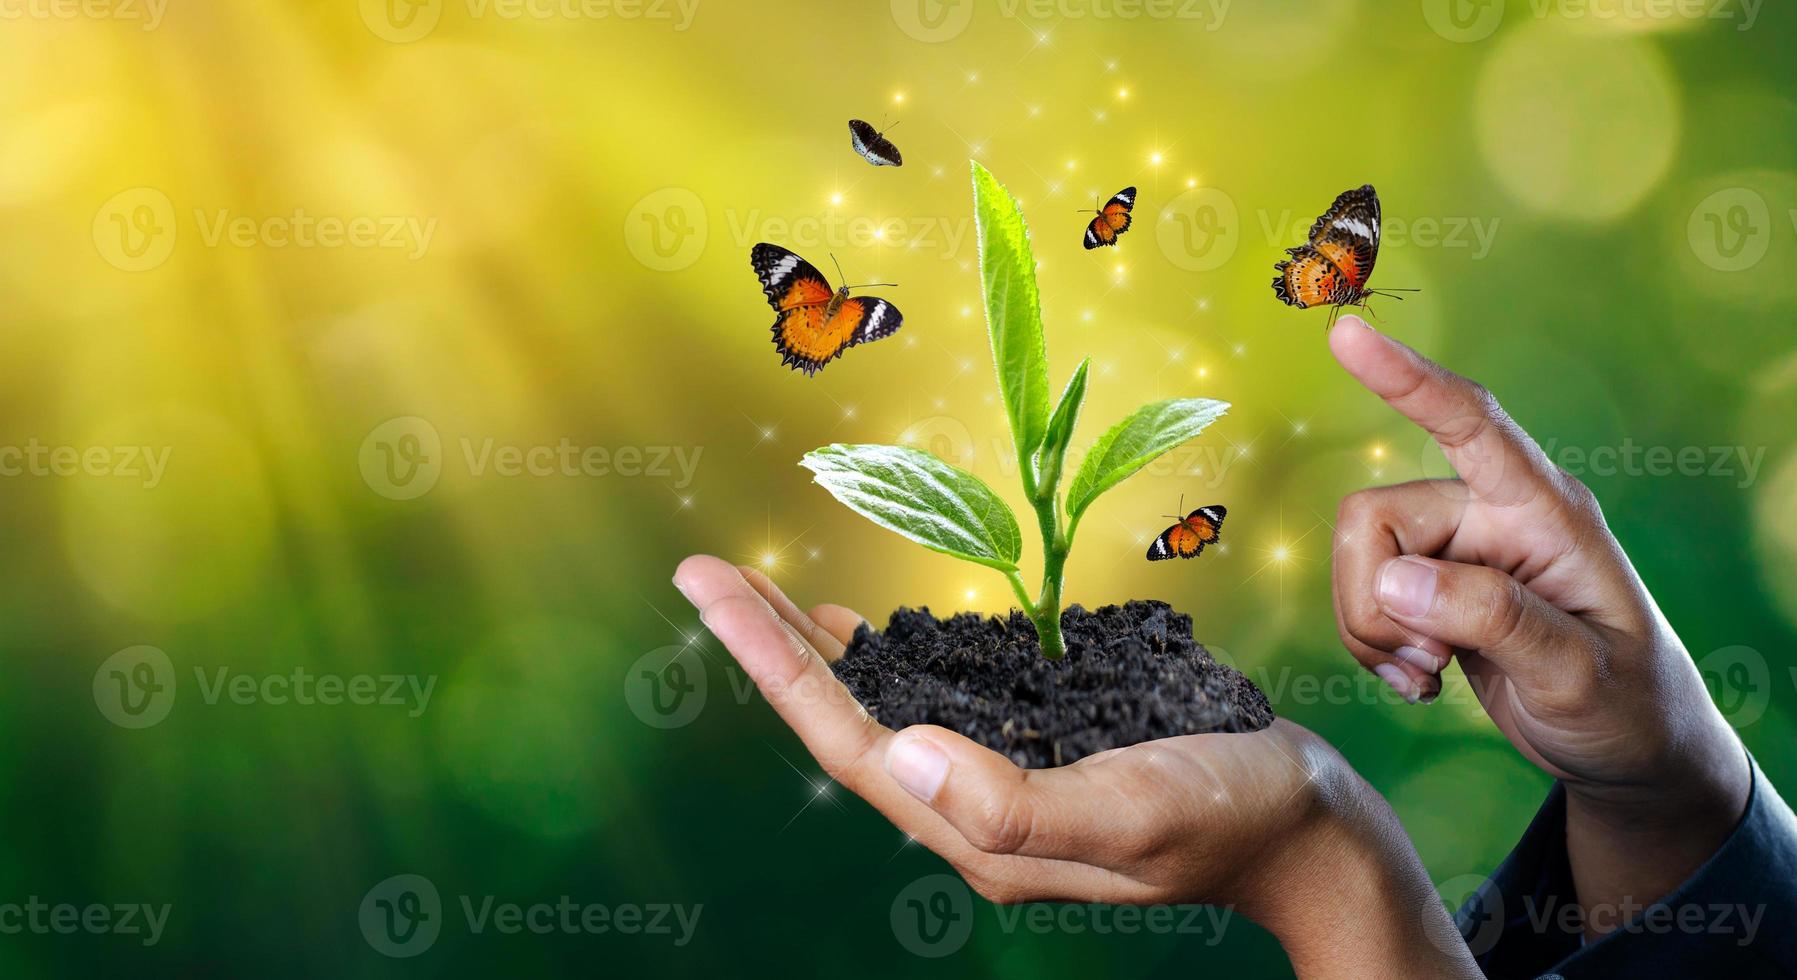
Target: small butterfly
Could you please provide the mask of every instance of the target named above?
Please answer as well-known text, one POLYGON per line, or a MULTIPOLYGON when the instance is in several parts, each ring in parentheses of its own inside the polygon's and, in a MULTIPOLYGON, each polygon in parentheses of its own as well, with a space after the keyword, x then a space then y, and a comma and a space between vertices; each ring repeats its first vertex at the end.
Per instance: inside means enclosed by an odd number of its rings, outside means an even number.
MULTIPOLYGON (((884 137, 884 130, 876 130, 870 123, 857 119, 851 119, 848 124, 851 134, 851 145, 856 152, 874 166, 902 166, 902 157, 900 151, 891 141, 884 137)), ((894 123, 888 130, 895 127, 898 123, 894 123)))
POLYGON ((1278 299, 1300 309, 1327 304, 1332 307, 1330 325, 1342 306, 1357 306, 1366 310, 1369 296, 1382 295, 1401 300, 1395 293, 1418 291, 1409 289, 1380 291, 1366 288, 1378 255, 1381 232, 1381 206, 1376 192, 1370 184, 1341 194, 1311 228, 1305 244, 1286 250, 1292 258, 1279 262, 1274 268, 1278 274, 1271 284, 1278 299))
POLYGON ((1221 526, 1226 515, 1226 508, 1222 505, 1209 505, 1195 510, 1184 518, 1168 515, 1179 521, 1161 534, 1149 547, 1146 557, 1150 562, 1176 558, 1194 558, 1200 555, 1206 546, 1219 540, 1221 526))
MULTIPOLYGON (((833 290, 818 270, 796 254, 779 246, 761 242, 752 248, 751 263, 770 304, 778 315, 772 329, 774 343, 786 364, 811 376, 849 347, 885 338, 898 330, 903 319, 898 309, 883 299, 850 296, 850 285, 833 290)), ((896 286, 890 283, 870 283, 874 286, 896 286)))
POLYGON ((1132 221, 1131 211, 1136 197, 1136 188, 1132 186, 1124 189, 1116 194, 1096 212, 1097 216, 1090 222, 1083 240, 1084 247, 1089 250, 1102 246, 1114 246, 1118 237, 1130 228, 1132 221))

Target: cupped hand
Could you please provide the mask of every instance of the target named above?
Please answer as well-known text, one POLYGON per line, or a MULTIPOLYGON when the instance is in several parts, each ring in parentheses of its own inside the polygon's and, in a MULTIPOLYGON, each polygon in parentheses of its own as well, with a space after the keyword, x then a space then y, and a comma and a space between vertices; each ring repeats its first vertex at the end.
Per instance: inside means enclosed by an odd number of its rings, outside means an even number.
MULTIPOLYGON (((1708 855, 1740 816, 1750 779, 1743 751, 1709 696, 1688 654, 1608 528, 1592 491, 1555 465, 1484 388, 1433 363, 1354 317, 1342 317, 1330 335, 1331 350, 1351 375, 1434 438, 1459 476, 1361 491, 1343 500, 1335 535, 1332 582, 1341 640, 1356 659, 1414 700, 1428 700, 1440 691, 1439 672, 1456 656, 1488 715, 1523 755, 1565 783, 1576 812, 1592 815, 1617 850, 1630 846, 1629 828, 1666 826, 1695 854, 1708 855)), ((1680 515, 1668 512, 1663 520, 1676 529, 1680 515)))
POLYGON ((1196 902, 1233 906, 1278 934, 1305 975, 1352 974, 1343 964, 1372 965, 1374 944, 1408 947, 1386 969, 1409 957, 1424 975, 1441 976, 1472 969, 1458 943, 1440 941, 1453 928, 1390 810, 1333 749, 1312 733, 1283 719, 1259 733, 1184 736, 1100 753, 1060 769, 1022 770, 1003 756, 943 727, 915 726, 896 733, 871 718, 834 676, 828 663, 841 656, 861 618, 842 607, 825 605, 803 613, 761 574, 705 555, 683 561, 674 582, 829 776, 871 803, 907 834, 950 862, 980 894, 997 903, 1050 900, 1136 904, 1196 902), (1359 947, 1365 958, 1342 954, 1359 947))

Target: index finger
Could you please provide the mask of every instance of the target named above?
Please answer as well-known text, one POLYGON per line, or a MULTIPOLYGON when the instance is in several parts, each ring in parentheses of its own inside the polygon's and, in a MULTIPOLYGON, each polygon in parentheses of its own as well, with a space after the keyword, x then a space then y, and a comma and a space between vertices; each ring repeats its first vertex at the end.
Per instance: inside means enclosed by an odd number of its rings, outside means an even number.
POLYGON ((1401 343, 1371 329, 1359 316, 1341 316, 1330 335, 1330 348, 1341 365, 1362 384, 1431 435, 1475 497, 1497 506, 1519 506, 1552 489, 1552 466, 1536 442, 1517 425, 1485 388, 1444 368, 1401 343))

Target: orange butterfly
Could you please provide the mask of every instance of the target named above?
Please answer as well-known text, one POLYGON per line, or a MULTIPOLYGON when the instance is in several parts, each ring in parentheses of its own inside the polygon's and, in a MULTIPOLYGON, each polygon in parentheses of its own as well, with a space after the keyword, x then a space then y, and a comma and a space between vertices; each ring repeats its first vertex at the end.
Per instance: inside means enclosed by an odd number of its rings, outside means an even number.
MULTIPOLYGON (((774 343, 786 364, 811 376, 849 347, 885 338, 900 329, 902 314, 886 300, 869 297, 851 297, 848 284, 834 291, 818 270, 795 253, 775 245, 761 242, 752 248, 751 264, 777 317, 772 329, 774 343)), ((893 286, 889 282, 866 285, 893 286)))
POLYGON ((1097 216, 1090 222, 1083 240, 1084 247, 1089 250, 1102 246, 1116 245, 1117 238, 1129 229, 1132 222, 1131 212, 1136 195, 1136 188, 1132 186, 1124 189, 1116 194, 1101 208, 1096 211, 1097 216))
POLYGON ((1373 290, 1366 288, 1378 256, 1381 233, 1381 206, 1376 192, 1370 184, 1340 194, 1326 212, 1312 225, 1306 244, 1286 250, 1292 258, 1277 263, 1273 288, 1279 300, 1301 309, 1326 304, 1332 306, 1330 325, 1342 306, 1357 306, 1371 312, 1366 303, 1371 295, 1382 295, 1401 300, 1395 293, 1417 290, 1373 290))
POLYGON ((1226 508, 1222 505, 1210 505, 1197 509, 1183 519, 1171 514, 1178 522, 1158 536, 1148 550, 1146 557, 1150 562, 1176 558, 1194 558, 1200 555, 1206 546, 1220 540, 1220 529, 1226 515, 1226 508))

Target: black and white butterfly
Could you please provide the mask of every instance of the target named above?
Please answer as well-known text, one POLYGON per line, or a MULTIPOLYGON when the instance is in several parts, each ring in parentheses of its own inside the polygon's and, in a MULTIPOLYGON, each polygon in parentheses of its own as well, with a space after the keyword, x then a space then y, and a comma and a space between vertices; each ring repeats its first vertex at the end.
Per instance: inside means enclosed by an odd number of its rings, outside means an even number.
POLYGON ((858 119, 850 119, 849 124, 852 147, 859 155, 875 166, 902 166, 902 157, 900 151, 892 142, 885 137, 883 131, 877 130, 870 124, 858 119))

